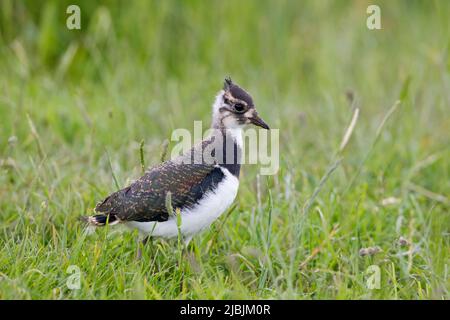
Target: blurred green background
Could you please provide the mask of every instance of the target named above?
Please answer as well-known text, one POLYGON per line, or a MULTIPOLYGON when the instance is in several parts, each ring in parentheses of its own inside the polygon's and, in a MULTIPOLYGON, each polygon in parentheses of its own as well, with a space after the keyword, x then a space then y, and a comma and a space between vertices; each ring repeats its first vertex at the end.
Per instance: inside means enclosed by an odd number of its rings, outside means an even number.
POLYGON ((450 2, 446 1, 233 1, 0 1, 0 298, 421 298, 448 298, 450 164, 449 160, 450 94, 450 2), (202 120, 209 125, 211 102, 228 74, 253 95, 260 113, 272 128, 280 128, 281 169, 276 176, 256 178, 257 166, 244 166, 236 211, 195 240, 194 260, 174 271, 173 245, 161 242, 142 266, 133 261, 134 237, 104 231, 85 239, 76 217, 90 211, 97 201, 115 189, 112 171, 121 186, 140 176, 139 145, 143 139, 146 165, 159 163, 163 143, 175 128, 193 129, 193 120, 202 120), (301 219, 304 206, 332 162, 352 114, 351 95, 362 110, 338 170, 326 181, 305 220, 301 219), (65 268, 74 263, 84 271, 83 291, 64 290, 65 268), (383 266, 383 288, 377 291, 366 289, 364 271, 371 263, 383 266), (81 9, 81 30, 66 29, 66 7, 76 3, 81 9), (367 6, 374 3, 380 6, 382 30, 367 30, 367 6), (360 247, 380 246, 383 252, 368 258, 357 256, 360 247), (404 256, 394 242, 401 236, 408 238, 411 246, 404 256), (402 100, 398 108, 387 113, 397 100, 402 100))

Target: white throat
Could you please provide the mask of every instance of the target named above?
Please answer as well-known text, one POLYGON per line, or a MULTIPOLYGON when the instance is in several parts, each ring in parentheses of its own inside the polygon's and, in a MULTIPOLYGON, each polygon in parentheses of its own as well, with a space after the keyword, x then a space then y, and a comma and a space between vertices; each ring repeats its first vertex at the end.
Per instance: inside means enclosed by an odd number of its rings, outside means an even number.
POLYGON ((239 128, 234 128, 226 129, 226 131, 233 139, 236 143, 238 147, 242 150, 243 143, 242 134, 242 128, 238 127, 239 128))

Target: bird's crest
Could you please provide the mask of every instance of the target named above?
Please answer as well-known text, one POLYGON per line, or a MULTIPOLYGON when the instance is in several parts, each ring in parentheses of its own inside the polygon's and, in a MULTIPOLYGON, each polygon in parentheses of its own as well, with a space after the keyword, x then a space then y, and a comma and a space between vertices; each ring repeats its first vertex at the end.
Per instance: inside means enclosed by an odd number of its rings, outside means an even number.
POLYGON ((227 77, 226 77, 224 81, 224 85, 223 89, 226 91, 228 91, 233 83, 232 82, 231 77, 229 76, 227 77))

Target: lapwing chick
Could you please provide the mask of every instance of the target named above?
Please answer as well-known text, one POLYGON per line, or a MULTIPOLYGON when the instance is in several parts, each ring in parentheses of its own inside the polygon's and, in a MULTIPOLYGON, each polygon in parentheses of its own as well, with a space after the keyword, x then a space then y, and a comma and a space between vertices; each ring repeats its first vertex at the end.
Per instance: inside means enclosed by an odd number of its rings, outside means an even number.
POLYGON ((144 241, 150 237, 177 238, 180 231, 186 244, 198 233, 207 228, 229 208, 235 199, 238 191, 242 148, 242 129, 249 123, 269 130, 268 125, 259 117, 252 98, 247 92, 227 78, 221 91, 217 95, 212 108, 212 132, 210 136, 193 147, 190 151, 147 170, 143 176, 125 188, 113 193, 97 204, 94 210, 96 214, 83 219, 93 226, 99 226, 122 224, 139 231, 144 237, 144 241), (181 217, 181 224, 179 219, 168 211, 179 212, 181 217), (169 198, 171 205, 166 205, 169 198))

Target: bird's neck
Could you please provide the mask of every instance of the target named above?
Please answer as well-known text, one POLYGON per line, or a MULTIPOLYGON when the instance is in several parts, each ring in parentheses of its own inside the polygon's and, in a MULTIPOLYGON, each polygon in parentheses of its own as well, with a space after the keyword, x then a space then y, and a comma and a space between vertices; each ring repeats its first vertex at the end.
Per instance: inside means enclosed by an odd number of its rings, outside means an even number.
POLYGON ((211 130, 212 128, 212 135, 217 137, 215 139, 215 157, 219 165, 229 170, 234 176, 239 177, 241 160, 242 160, 242 147, 243 143, 242 136, 242 128, 238 127, 232 128, 227 128, 221 118, 219 110, 223 100, 223 90, 216 97, 213 107, 213 116, 211 130))
POLYGON ((243 142, 242 137, 242 128, 227 128, 223 127, 219 128, 212 127, 213 131, 213 135, 218 136, 222 139, 223 139, 224 143, 231 143, 236 145, 240 148, 242 149, 243 142))
POLYGON ((229 170, 231 174, 236 175, 234 176, 239 177, 240 169, 240 165, 242 161, 242 129, 238 128, 228 129, 223 128, 221 129, 215 129, 213 132, 213 136, 215 136, 215 157, 218 163, 223 167, 229 170))

